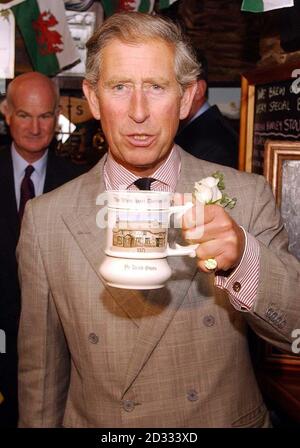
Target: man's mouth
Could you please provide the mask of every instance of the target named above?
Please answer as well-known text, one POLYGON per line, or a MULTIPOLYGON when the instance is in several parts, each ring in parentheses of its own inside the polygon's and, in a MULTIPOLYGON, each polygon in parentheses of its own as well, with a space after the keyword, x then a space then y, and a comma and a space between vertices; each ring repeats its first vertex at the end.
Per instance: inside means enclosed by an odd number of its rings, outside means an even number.
POLYGON ((126 137, 129 143, 134 146, 145 147, 149 146, 154 142, 155 138, 155 136, 154 135, 144 134, 129 134, 131 135, 127 135, 126 137))
POLYGON ((134 135, 133 138, 137 140, 141 140, 142 141, 148 139, 146 138, 150 136, 145 135, 134 135))

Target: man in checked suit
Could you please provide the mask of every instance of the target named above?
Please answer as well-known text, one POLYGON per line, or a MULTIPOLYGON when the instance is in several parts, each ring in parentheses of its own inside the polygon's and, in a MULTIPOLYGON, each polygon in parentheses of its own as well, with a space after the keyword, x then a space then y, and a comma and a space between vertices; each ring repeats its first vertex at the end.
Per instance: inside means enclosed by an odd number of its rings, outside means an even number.
POLYGON ((27 165, 34 168, 30 177, 34 190, 35 196, 52 190, 82 173, 83 169, 55 154, 55 145, 53 140, 58 113, 59 95, 52 81, 36 71, 18 76, 9 85, 3 110, 7 124, 9 125, 12 141, 10 145, 0 150, 0 201, 1 205, 0 224, 0 329, 5 331, 6 337, 6 352, 0 354, 0 391, 4 398, 0 408, 0 427, 12 427, 17 425, 17 351, 16 347, 20 305, 20 297, 15 251, 19 235, 22 213, 26 198, 22 198, 21 187, 27 165))
POLYGON ((95 203, 98 195, 108 189, 128 188, 134 190, 137 178, 154 177, 153 190, 193 192, 194 182, 214 173, 219 166, 193 157, 173 144, 179 121, 187 116, 194 94, 199 65, 177 26, 159 17, 135 13, 124 13, 111 16, 88 42, 87 70, 83 88, 94 116, 99 119, 109 144, 109 152, 90 172, 47 195, 30 201, 26 208, 18 250, 22 291, 22 305, 19 342, 20 427, 269 427, 269 416, 256 382, 251 363, 247 340, 247 325, 251 326, 259 335, 282 349, 291 350, 292 330, 300 327, 299 280, 299 262, 287 252, 287 237, 265 178, 222 167, 228 195, 238 198, 236 206, 228 212, 218 205, 204 206, 204 227, 195 222, 193 213, 185 219, 184 238, 198 243, 197 258, 169 257, 173 275, 164 288, 149 291, 120 289, 107 286, 99 274, 99 268, 104 258, 106 230, 97 226, 96 217, 102 206, 95 203), (206 260, 214 256, 218 267, 214 273, 206 269, 206 260))

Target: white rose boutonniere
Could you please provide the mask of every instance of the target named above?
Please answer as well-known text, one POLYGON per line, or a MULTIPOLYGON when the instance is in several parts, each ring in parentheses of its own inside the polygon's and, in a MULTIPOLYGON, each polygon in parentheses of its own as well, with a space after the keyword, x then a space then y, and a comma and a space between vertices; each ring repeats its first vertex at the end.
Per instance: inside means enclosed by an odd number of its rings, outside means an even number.
MULTIPOLYGON (((221 172, 217 172, 210 176, 203 179, 195 183, 195 188, 193 193, 196 200, 203 204, 215 204, 219 205, 223 207, 234 208, 237 200, 236 198, 231 198, 224 192, 225 188, 224 180, 224 176, 221 172)), ((204 261, 205 267, 209 270, 217 270, 217 262, 214 258, 210 258, 204 261)))
POLYGON ((216 172, 210 176, 203 179, 195 183, 194 188, 194 196, 200 203, 207 204, 217 204, 223 207, 234 208, 237 200, 236 198, 231 198, 222 190, 225 190, 224 176, 221 172, 216 172))

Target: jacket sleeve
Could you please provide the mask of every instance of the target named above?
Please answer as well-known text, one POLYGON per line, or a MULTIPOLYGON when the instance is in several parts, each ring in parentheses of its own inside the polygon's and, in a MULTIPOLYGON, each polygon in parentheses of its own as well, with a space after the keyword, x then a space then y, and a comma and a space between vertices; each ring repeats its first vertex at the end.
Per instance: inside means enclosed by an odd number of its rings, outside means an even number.
POLYGON ((19 427, 58 427, 62 425, 69 382, 70 358, 64 334, 56 309, 48 283, 39 245, 39 236, 35 227, 33 209, 31 201, 27 205, 22 224, 22 228, 19 243, 17 249, 17 255, 19 267, 19 276, 22 293, 21 314, 18 341, 19 365, 19 427))
POLYGON ((263 177, 259 176, 256 183, 256 193, 248 232, 255 236, 260 246, 260 267, 258 291, 254 305, 250 313, 244 313, 247 320, 257 334, 272 344, 284 350, 291 351, 293 339, 293 331, 300 328, 300 262, 288 252, 288 238, 279 212, 275 204, 274 198, 269 185, 263 177))

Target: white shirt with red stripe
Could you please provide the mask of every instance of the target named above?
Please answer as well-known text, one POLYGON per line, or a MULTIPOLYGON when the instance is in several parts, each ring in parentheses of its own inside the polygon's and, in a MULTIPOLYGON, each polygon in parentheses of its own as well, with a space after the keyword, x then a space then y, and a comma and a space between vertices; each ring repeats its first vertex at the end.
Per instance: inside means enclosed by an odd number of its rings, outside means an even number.
MULTIPOLYGON (((259 271, 260 251, 259 244, 255 238, 241 227, 245 236, 245 246, 243 255, 239 264, 228 276, 222 275, 215 275, 215 286, 226 291, 233 306, 240 311, 247 311, 251 310, 255 302, 257 294, 259 279, 259 271)), ((175 192, 177 183, 181 168, 181 159, 179 150, 174 146, 167 159, 151 176, 156 179, 151 185, 151 189, 157 191, 166 191, 175 192)), ((106 190, 139 190, 134 183, 139 177, 129 171, 121 165, 108 153, 104 168, 104 179, 106 190)))
MULTIPOLYGON (((151 176, 156 179, 151 185, 151 190, 160 191, 166 191, 175 192, 178 178, 180 173, 181 165, 181 158, 179 150, 174 146, 167 159, 151 176)), ((119 164, 115 160, 109 152, 104 167, 104 179, 106 190, 138 190, 137 186, 133 184, 139 177, 135 175, 119 164)))

